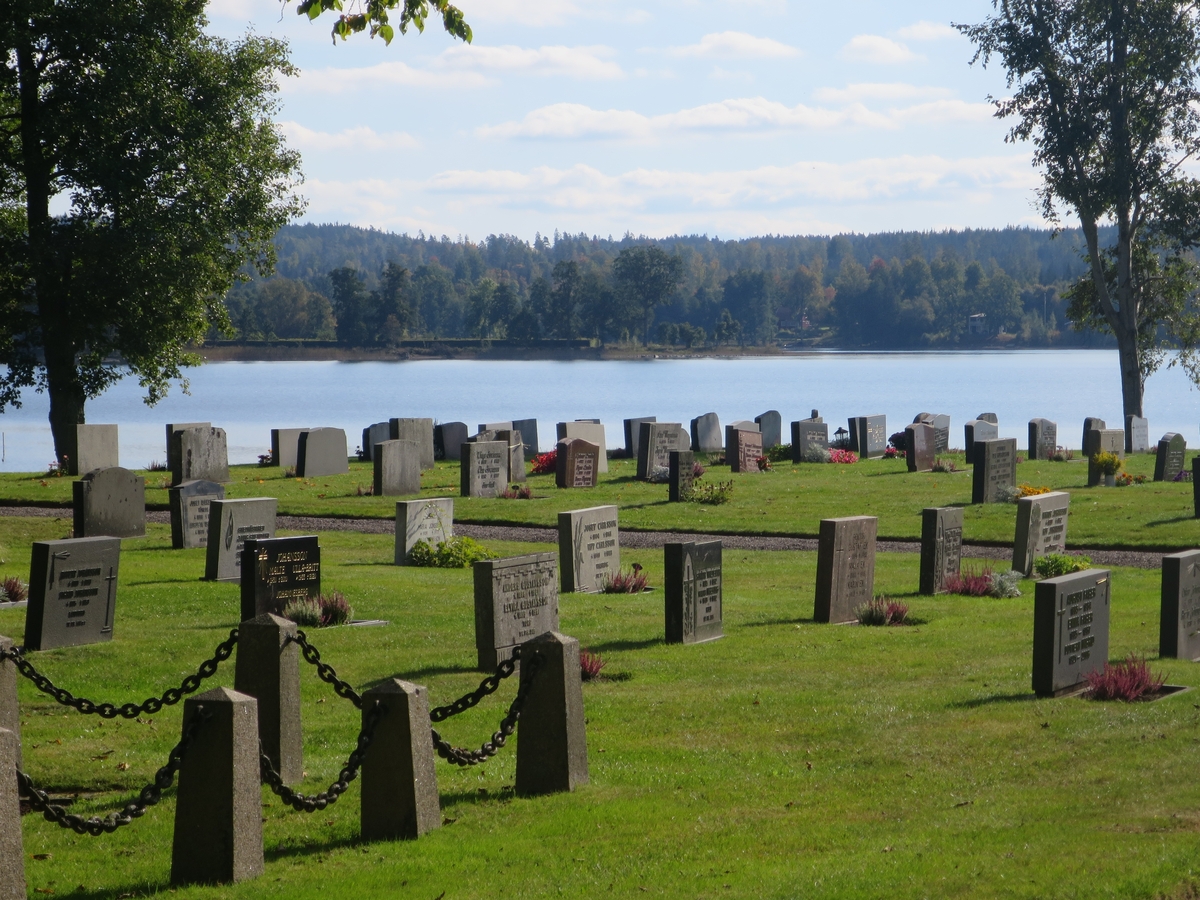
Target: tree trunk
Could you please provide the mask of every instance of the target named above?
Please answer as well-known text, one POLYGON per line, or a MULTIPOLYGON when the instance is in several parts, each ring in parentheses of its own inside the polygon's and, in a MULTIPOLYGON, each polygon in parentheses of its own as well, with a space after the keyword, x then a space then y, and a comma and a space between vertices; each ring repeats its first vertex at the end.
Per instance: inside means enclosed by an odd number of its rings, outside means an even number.
POLYGON ((1143 384, 1139 362, 1136 331, 1122 329, 1116 333, 1118 345, 1124 416, 1132 415, 1140 417, 1143 415, 1143 384))

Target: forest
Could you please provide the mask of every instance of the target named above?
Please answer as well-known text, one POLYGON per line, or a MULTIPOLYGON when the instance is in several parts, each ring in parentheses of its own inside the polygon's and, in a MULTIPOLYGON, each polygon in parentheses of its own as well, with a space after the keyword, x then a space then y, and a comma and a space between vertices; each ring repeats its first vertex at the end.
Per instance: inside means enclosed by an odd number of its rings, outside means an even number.
POLYGON ((398 346, 405 340, 468 338, 530 342, 548 339, 589 339, 602 344, 667 346, 693 349, 744 346, 906 349, 982 346, 1106 346, 1108 336, 1071 328, 1062 293, 1084 273, 1081 234, 1021 228, 839 235, 831 237, 771 236, 734 240, 695 236, 658 239, 556 234, 530 242, 501 234, 482 239, 400 235, 349 225, 284 226, 275 239, 278 260, 274 276, 238 283, 225 299, 234 331, 211 339, 332 341, 353 347, 398 346))

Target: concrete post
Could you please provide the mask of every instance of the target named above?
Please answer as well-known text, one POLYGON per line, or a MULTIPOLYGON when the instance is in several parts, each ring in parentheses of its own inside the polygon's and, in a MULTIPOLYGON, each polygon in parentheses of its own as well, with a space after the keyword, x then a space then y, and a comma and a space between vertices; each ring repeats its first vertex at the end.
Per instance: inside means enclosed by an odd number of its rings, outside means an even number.
MULTIPOLYGON (((13 732, 15 743, 15 767, 20 768, 22 762, 20 728, 20 714, 17 690, 17 684, 20 677, 16 664, 6 658, 0 665, 0 728, 13 732)), ((11 639, 0 635, 0 650, 5 651, 11 650, 15 642, 11 639)))
POLYGON ((235 674, 235 690, 256 698, 258 702, 258 728, 263 750, 286 784, 296 784, 303 778, 300 694, 300 647, 291 640, 297 633, 296 623, 268 613, 240 624, 235 674))
POLYGON ((17 758, 18 743, 15 734, 8 729, 0 728, 0 900, 25 900, 27 895, 23 864, 24 859, 16 772, 18 767, 17 758))
POLYGON ((522 644, 521 679, 525 681, 533 667, 528 663, 535 653, 541 654, 543 661, 529 690, 518 722, 517 739, 516 792, 520 795, 532 795, 574 790, 576 786, 588 783, 588 767, 581 679, 579 642, 575 639, 555 632, 547 632, 522 644))
POLYGON ((427 689, 398 679, 391 680, 363 694, 363 725, 376 705, 382 704, 387 710, 377 722, 373 739, 365 755, 361 770, 361 833, 364 840, 414 839, 442 825, 430 720, 427 689))

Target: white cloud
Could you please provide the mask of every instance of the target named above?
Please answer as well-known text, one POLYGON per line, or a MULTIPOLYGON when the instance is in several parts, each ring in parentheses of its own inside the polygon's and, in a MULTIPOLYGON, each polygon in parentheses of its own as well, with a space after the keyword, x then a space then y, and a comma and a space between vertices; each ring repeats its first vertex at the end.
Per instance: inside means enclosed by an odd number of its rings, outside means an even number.
POLYGON ((285 121, 278 123, 290 145, 303 150, 321 151, 344 150, 357 150, 374 151, 416 148, 419 142, 409 134, 402 132, 377 133, 369 127, 362 126, 344 130, 336 134, 312 130, 294 121, 285 121))
POLYGON ((621 66, 610 59, 617 54, 612 48, 601 46, 543 46, 539 48, 524 48, 512 45, 498 46, 472 45, 454 45, 442 53, 435 62, 437 67, 458 70, 484 70, 496 72, 521 73, 559 77, 564 76, 583 79, 616 79, 624 76, 621 66))
POLYGON ((585 0, 579 3, 572 0, 540 0, 535 5, 524 0, 459 0, 456 4, 463 12, 467 22, 483 21, 498 22, 502 24, 519 23, 523 26, 559 26, 578 18, 634 24, 647 21, 651 18, 649 13, 640 9, 630 9, 626 3, 615 0, 585 0))
POLYGON ((859 83, 848 85, 844 88, 819 88, 813 91, 813 98, 819 102, 832 103, 849 103, 873 100, 894 101, 903 101, 923 99, 945 99, 953 97, 954 91, 948 88, 933 86, 918 86, 905 83, 859 83))
MULTIPOLYGON (((387 86, 419 87, 429 89, 468 89, 488 86, 496 82, 474 71, 432 71, 414 68, 402 62, 390 61, 366 67, 310 69, 302 71, 300 78, 303 92, 341 93, 351 91, 357 92, 387 86)), ((294 79, 284 83, 284 91, 299 91, 294 79)))
POLYGON ((930 41, 961 37, 960 32, 950 24, 927 21, 921 21, 912 25, 902 28, 897 32, 898 36, 906 40, 923 41, 930 41))
POLYGON ((910 62, 922 59, 919 55, 915 54, 905 45, 879 35, 860 34, 851 39, 842 49, 841 54, 842 58, 850 61, 880 64, 896 64, 910 62))
POLYGON ((751 73, 747 72, 731 70, 727 70, 719 66, 715 66, 709 73, 709 78, 717 81, 747 83, 754 82, 754 77, 751 73))
POLYGON ((685 46, 669 48, 667 52, 672 56, 683 58, 705 58, 774 59, 794 57, 800 54, 796 48, 769 38, 757 37, 744 32, 726 31, 719 33, 713 33, 703 36, 698 43, 685 46))

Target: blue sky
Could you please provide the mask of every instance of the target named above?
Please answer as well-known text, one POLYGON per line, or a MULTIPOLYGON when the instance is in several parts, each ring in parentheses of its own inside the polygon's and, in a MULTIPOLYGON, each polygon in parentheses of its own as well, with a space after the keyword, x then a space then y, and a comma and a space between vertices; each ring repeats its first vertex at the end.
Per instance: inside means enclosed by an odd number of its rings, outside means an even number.
POLYGON ((212 0, 209 30, 232 38, 250 29, 288 39, 301 75, 284 83, 278 124, 303 157, 308 222, 340 222, 453 237, 508 233, 528 239, 557 230, 603 235, 701 233, 727 238, 764 234, 1041 225, 1028 146, 1005 144, 1006 125, 993 119, 986 97, 1006 93, 1002 70, 969 65, 972 46, 948 26, 951 21, 979 22, 991 9, 990 0, 845 0, 839 4, 789 0, 538 0, 461 0, 475 36, 472 46, 448 39, 439 26, 397 37, 390 47, 365 35, 332 45, 328 16, 311 23, 275 0, 212 0))

